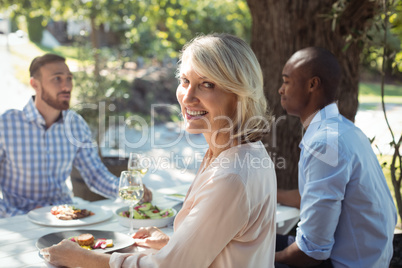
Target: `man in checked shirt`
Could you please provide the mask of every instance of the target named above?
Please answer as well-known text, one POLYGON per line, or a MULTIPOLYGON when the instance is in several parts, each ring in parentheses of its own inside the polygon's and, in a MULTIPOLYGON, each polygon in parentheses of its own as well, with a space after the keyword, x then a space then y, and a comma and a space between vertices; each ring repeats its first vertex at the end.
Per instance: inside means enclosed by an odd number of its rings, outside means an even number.
MULTIPOLYGON (((72 203, 72 194, 66 183, 73 166, 79 170, 86 183, 91 190, 107 198, 117 198, 119 179, 109 172, 99 158, 97 147, 92 141, 90 129, 83 118, 69 108, 71 93, 73 86, 73 76, 65 62, 65 58, 52 54, 46 54, 34 59, 30 66, 30 84, 36 93, 22 110, 10 109, 0 116, 0 186, 3 197, 0 201, 0 217, 7 217, 26 213, 35 208, 45 206, 72 203)), ((153 198, 151 192, 146 188, 143 201, 149 201, 153 198)))

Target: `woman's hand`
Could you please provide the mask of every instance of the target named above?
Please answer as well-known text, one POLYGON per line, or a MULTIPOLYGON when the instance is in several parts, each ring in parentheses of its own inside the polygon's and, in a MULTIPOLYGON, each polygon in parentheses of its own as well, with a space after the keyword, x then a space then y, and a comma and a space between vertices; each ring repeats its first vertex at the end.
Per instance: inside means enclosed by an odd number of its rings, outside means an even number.
POLYGON ((81 248, 78 244, 69 240, 62 240, 59 244, 46 248, 39 250, 44 259, 50 263, 57 266, 76 267, 109 267, 109 262, 110 254, 97 254, 86 249, 81 248))
POLYGON ((139 231, 134 234, 133 237, 136 240, 135 245, 143 247, 146 247, 158 250, 162 248, 167 244, 169 240, 169 236, 164 233, 159 229, 155 227, 146 227, 144 228, 140 228, 139 231))
POLYGON ((64 266, 73 266, 73 260, 78 257, 82 254, 81 250, 85 250, 76 243, 68 240, 62 240, 59 244, 46 248, 39 250, 44 259, 50 263, 59 266, 63 265, 64 266))

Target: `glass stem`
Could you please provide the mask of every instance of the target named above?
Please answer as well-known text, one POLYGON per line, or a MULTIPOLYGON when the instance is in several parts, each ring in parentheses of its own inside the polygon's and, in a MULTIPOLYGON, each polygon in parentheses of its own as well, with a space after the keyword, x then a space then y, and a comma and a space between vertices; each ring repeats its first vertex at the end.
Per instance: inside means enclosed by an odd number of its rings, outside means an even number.
POLYGON ((134 204, 132 203, 131 202, 129 207, 130 217, 130 227, 129 234, 130 236, 133 235, 134 231, 133 226, 133 220, 131 219, 134 219, 134 204))

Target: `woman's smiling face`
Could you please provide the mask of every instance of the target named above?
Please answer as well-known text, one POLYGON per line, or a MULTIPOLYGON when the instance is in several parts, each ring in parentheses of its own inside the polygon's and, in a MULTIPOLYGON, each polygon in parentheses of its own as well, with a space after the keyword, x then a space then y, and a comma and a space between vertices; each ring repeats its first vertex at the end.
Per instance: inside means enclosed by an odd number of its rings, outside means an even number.
POLYGON ((186 131, 193 134, 205 134, 209 133, 211 134, 223 128, 227 128, 232 126, 233 119, 236 109, 236 95, 218 86, 217 84, 206 77, 197 73, 189 62, 186 62, 182 64, 180 71, 179 84, 176 95, 181 107, 181 111, 185 120, 186 131))

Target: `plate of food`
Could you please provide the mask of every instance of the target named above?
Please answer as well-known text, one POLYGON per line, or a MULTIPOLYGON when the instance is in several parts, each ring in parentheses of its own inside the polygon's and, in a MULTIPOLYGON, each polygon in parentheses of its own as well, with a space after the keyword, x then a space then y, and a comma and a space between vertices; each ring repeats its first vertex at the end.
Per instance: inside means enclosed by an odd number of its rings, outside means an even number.
POLYGON ((82 247, 86 249, 104 253, 110 252, 122 249, 130 246, 134 244, 134 239, 127 235, 122 233, 109 231, 89 230, 74 230, 70 231, 64 231, 52 233, 43 236, 38 239, 36 243, 36 247, 40 250, 44 248, 49 247, 60 242, 65 239, 68 239, 79 244, 82 247))
POLYGON ((172 224, 177 213, 176 209, 168 208, 162 209, 156 206, 151 203, 141 203, 134 207, 134 215, 130 219, 129 207, 123 207, 116 210, 115 213, 120 224, 126 227, 130 227, 131 221, 133 222, 133 228, 148 227, 148 226, 163 227, 167 226, 170 224, 172 224))
POLYGON ((83 226, 101 222, 109 219, 113 216, 113 212, 109 210, 105 210, 100 207, 88 205, 89 204, 78 205, 67 204, 63 205, 53 206, 44 207, 32 210, 27 214, 29 220, 37 224, 48 226, 60 227, 83 226))

